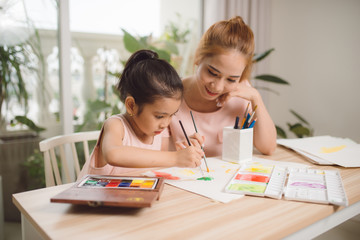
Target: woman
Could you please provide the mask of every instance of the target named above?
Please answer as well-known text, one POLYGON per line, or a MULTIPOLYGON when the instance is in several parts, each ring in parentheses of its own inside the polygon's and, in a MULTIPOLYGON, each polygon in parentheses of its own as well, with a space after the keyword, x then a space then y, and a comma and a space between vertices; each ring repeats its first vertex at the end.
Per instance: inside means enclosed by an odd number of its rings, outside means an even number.
POLYGON ((237 16, 227 21, 221 21, 214 24, 210 27, 202 37, 195 54, 194 65, 195 63, 195 75, 183 79, 184 91, 184 99, 177 114, 173 117, 170 127, 171 133, 177 149, 186 144, 182 131, 177 121, 181 120, 186 130, 191 134, 195 131, 190 113, 192 111, 199 134, 204 136, 204 139, 198 139, 204 146, 205 154, 209 157, 222 155, 222 131, 224 126, 233 126, 237 115, 241 120, 249 103, 250 112, 256 107, 254 118, 257 122, 254 126, 254 146, 263 154, 272 154, 276 147, 276 131, 275 126, 265 106, 261 96, 257 90, 251 86, 249 81, 252 65, 252 60, 254 53, 254 37, 252 31, 244 22, 241 17, 237 16))

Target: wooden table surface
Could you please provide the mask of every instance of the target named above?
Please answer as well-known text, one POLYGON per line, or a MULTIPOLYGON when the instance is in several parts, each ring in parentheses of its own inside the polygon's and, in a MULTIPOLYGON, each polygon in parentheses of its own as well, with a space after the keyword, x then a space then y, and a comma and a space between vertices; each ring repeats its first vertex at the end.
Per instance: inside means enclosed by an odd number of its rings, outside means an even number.
MULTIPOLYGON (((13 194, 13 202, 26 218, 45 239, 174 239, 277 239, 285 237, 335 213, 345 208, 330 205, 280 200, 262 197, 247 196, 226 204, 213 201, 205 197, 165 184, 164 190, 159 201, 155 202, 151 208, 135 209, 102 207, 96 208, 49 202, 51 197, 71 186, 71 183, 17 194, 13 194)), ((319 166, 309 163, 305 158, 279 145, 272 156, 254 155, 266 159, 304 163, 320 169, 338 169, 341 174, 350 206, 360 201, 360 168, 347 168, 328 166, 319 166)))

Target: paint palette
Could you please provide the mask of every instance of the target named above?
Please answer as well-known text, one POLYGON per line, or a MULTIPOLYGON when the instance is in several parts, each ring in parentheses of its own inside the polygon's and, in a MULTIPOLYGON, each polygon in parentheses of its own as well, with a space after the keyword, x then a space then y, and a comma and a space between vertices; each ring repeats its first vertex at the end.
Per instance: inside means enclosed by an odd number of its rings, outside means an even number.
POLYGON ((231 193, 238 193, 247 195, 264 196, 279 199, 281 199, 284 192, 284 199, 290 200, 347 206, 348 202, 339 171, 330 170, 324 170, 301 168, 290 168, 275 166, 269 166, 258 164, 256 165, 243 165, 237 172, 225 188, 225 191, 231 193))
POLYGON ((285 199, 289 200, 302 201, 307 201, 326 204, 328 203, 343 206, 347 206, 348 202, 341 178, 340 173, 334 170, 303 169, 293 168, 289 168, 289 174, 287 186, 284 195, 285 199))
POLYGON ((269 165, 265 165, 260 163, 246 163, 239 169, 231 180, 225 188, 225 191, 231 193, 239 193, 249 195, 262 196, 266 196, 279 199, 281 198, 283 191, 284 185, 286 178, 286 168, 282 167, 269 165))
POLYGON ((95 206, 106 206, 129 207, 139 208, 142 207, 150 207, 154 201, 159 199, 161 193, 164 185, 164 179, 156 177, 146 177, 124 176, 89 175, 86 175, 85 177, 76 183, 70 188, 51 198, 51 202, 62 203, 68 203, 95 206))

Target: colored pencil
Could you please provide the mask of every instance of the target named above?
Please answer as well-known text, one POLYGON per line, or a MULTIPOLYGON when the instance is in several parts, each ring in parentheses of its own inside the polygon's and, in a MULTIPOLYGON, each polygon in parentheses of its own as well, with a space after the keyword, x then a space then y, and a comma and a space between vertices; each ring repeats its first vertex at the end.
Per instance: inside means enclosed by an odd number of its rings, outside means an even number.
POLYGON ((257 104, 254 108, 254 109, 248 121, 248 127, 249 127, 253 118, 254 117, 257 106, 257 104))
POLYGON ((249 128, 253 128, 255 123, 257 120, 257 118, 255 118, 251 123, 249 126, 249 128))
POLYGON ((245 111, 244 114, 243 119, 240 126, 240 129, 242 129, 246 120, 247 114, 248 109, 250 104, 250 101, 249 101, 245 111))
MULTIPOLYGON (((191 145, 190 141, 188 137, 181 121, 180 119, 179 121, 180 125, 187 141, 189 146, 191 146, 191 145)), ((202 176, 204 177, 204 174, 201 168, 201 166, 199 166, 202 176)))
POLYGON ((236 116, 235 124, 234 125, 234 129, 238 129, 240 127, 238 126, 239 120, 239 116, 236 116))
MULTIPOLYGON (((198 132, 195 121, 191 110, 190 113, 190 114, 192 118, 193 123, 196 133, 198 133, 198 132)), ((204 152, 204 160, 207 170, 207 172, 209 172, 209 168, 208 167, 206 158, 205 153, 205 152, 202 146, 201 147, 201 148, 204 152)))

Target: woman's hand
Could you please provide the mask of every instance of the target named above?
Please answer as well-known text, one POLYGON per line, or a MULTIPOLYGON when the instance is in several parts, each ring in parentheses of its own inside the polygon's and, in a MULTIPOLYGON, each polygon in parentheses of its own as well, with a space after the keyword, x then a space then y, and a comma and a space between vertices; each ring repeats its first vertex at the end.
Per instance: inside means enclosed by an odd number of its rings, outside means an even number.
POLYGON ((221 106, 226 102, 232 97, 239 97, 247 100, 251 102, 253 106, 257 105, 258 100, 260 96, 259 92, 253 87, 251 86, 247 80, 244 80, 236 85, 233 90, 225 94, 221 95, 218 99, 218 104, 221 106))

